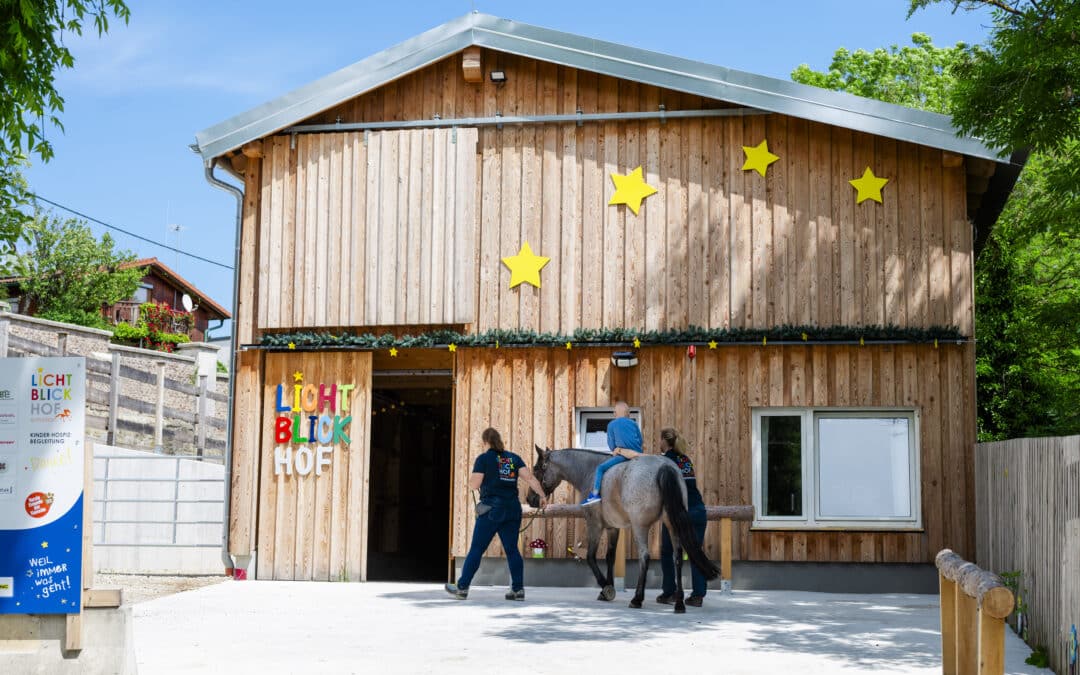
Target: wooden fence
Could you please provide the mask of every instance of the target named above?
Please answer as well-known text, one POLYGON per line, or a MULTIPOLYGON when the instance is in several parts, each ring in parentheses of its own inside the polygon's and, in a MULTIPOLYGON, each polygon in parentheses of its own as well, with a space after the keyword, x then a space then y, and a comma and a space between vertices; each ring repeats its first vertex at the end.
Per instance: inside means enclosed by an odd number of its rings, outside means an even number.
POLYGON ((1014 609, 1014 595, 1004 585, 1000 577, 964 560, 947 548, 937 554, 935 561, 939 574, 943 675, 1003 675, 1005 655, 1004 638, 1004 620, 1014 609))
POLYGON ((977 445, 975 458, 977 531, 977 561, 980 566, 1001 573, 1020 571, 1017 620, 1026 631, 1029 645, 1046 647, 1052 669, 1059 673, 1068 673, 1069 645, 1073 639, 1073 627, 1080 629, 1080 435, 1060 438, 1018 439, 977 445))
POLYGON ((227 378, 197 372, 197 358, 109 344, 109 332, 0 313, 0 357, 41 356, 85 356, 87 372, 87 395, 86 428, 88 440, 138 449, 164 450, 173 454, 220 457, 224 454, 227 423, 227 378))

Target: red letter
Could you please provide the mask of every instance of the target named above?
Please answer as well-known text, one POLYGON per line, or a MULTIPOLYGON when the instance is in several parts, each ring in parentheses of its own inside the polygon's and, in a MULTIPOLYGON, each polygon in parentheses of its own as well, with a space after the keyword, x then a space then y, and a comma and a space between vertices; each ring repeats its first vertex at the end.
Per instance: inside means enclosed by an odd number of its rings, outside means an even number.
POLYGON ((289 443, 291 434, 291 421, 286 417, 279 417, 276 418, 275 425, 275 442, 278 444, 285 444, 289 443))

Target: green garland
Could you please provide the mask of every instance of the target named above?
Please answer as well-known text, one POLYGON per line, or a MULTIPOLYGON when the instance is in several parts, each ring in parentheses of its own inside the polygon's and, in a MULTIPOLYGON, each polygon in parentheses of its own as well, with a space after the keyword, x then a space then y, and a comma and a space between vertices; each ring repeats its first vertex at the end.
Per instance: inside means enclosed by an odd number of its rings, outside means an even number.
POLYGON ((445 347, 452 344, 461 347, 562 347, 568 342, 575 346, 632 346, 636 338, 643 345, 682 345, 716 343, 796 343, 800 342, 849 343, 900 342, 909 343, 960 342, 966 340, 957 327, 906 328, 892 325, 878 326, 836 326, 826 327, 786 325, 767 329, 709 329, 691 326, 684 330, 645 331, 622 328, 608 329, 579 329, 569 336, 561 334, 519 330, 490 330, 482 333, 464 334, 448 330, 437 330, 397 338, 389 333, 377 336, 371 333, 355 334, 347 331, 340 333, 306 331, 263 335, 258 346, 269 349, 354 348, 364 349, 445 347))

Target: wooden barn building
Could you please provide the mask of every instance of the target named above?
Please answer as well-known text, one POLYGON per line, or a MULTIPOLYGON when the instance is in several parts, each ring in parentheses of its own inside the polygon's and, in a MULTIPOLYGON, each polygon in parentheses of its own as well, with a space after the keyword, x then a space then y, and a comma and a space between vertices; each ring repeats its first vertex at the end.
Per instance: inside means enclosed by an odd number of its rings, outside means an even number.
MULTIPOLYGON (((447 579, 466 554, 474 507, 466 482, 484 427, 497 427, 511 449, 531 460, 533 443, 554 448, 600 444, 615 400, 632 404, 651 450, 662 427, 675 426, 688 438, 707 504, 754 504, 756 517, 734 529, 734 559, 761 579, 785 580, 837 578, 836 565, 858 565, 882 578, 930 563, 941 547, 974 556, 975 347, 973 340, 973 260, 1020 170, 975 139, 958 137, 947 117, 473 13, 459 18, 197 134, 208 181, 238 196, 236 348, 227 547, 232 564, 262 579, 334 580, 447 579), (223 171, 242 182, 242 193, 219 182, 223 171), (617 366, 616 351, 634 352, 617 366)), ((534 562, 527 584, 573 564, 571 549, 584 538, 581 520, 536 519, 521 536, 546 540, 549 560, 534 562)), ((705 549, 717 557, 720 528, 710 527, 705 549)), ((580 498, 563 487, 560 502, 580 498)))

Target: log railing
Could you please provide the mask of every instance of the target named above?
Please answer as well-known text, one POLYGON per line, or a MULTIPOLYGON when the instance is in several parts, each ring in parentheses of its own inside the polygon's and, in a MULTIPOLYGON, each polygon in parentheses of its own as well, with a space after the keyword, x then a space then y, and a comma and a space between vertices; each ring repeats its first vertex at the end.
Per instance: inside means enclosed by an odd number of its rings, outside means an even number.
MULTIPOLYGON (((720 562, 722 584, 725 590, 729 590, 732 577, 732 556, 733 538, 732 521, 753 521, 753 505, 715 505, 706 507, 707 521, 720 521, 721 558, 720 562)), ((554 504, 548 506, 542 511, 526 509, 526 515, 531 516, 549 518, 563 517, 568 518, 584 518, 584 507, 576 504, 554 504)), ((619 542, 619 551, 616 558, 616 577, 624 577, 625 561, 624 535, 619 542)))
POLYGON ((1003 583, 1000 577, 964 560, 949 549, 944 549, 936 555, 935 562, 939 573, 943 671, 944 675, 995 675, 1004 673, 1004 620, 1014 609, 1014 595, 1003 583))

